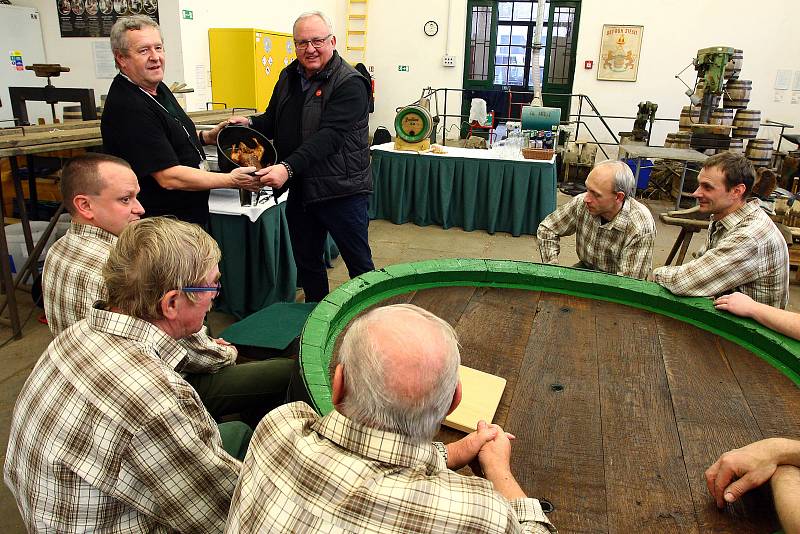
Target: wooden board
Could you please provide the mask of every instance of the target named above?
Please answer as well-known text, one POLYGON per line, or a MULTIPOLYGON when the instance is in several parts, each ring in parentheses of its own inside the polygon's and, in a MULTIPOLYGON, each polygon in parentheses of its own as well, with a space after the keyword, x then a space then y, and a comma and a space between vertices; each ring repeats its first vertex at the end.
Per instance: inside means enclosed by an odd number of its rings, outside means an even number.
POLYGON ((459 376, 462 388, 462 399, 458 407, 445 418, 444 425, 467 433, 477 430, 478 423, 482 420, 491 423, 506 385, 506 379, 461 365, 459 369, 459 376))
POLYGON ((675 417, 681 439, 683 457, 699 527, 702 531, 751 533, 758 532, 774 532, 776 525, 771 505, 757 493, 751 493, 724 511, 718 511, 706 487, 704 472, 722 453, 760 439, 762 435, 736 378, 716 336, 698 329, 691 329, 691 335, 686 335, 687 325, 672 319, 657 315, 658 333, 661 343, 672 398, 675 417))
POLYGON ((517 388, 510 407, 506 429, 517 437, 512 446, 512 472, 528 495, 549 500, 555 507, 550 519, 561 532, 599 533, 608 531, 598 388, 597 359, 595 345, 597 335, 594 326, 595 310, 589 300, 542 292, 537 313, 529 333, 520 330, 520 335, 527 338, 524 358, 520 368, 517 388))
POLYGON ((596 341, 599 377, 604 466, 608 516, 614 518, 615 530, 622 532, 678 532, 687 533, 698 532, 686 471, 681 456, 681 449, 654 314, 623 306, 595 302, 596 341))

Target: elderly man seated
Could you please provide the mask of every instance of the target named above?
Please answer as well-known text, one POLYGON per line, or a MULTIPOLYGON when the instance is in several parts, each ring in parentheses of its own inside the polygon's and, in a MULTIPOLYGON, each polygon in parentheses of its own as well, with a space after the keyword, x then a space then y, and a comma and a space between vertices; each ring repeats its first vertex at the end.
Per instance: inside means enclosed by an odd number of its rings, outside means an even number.
POLYGON ((377 308, 355 321, 344 337, 332 383, 332 399, 336 409, 321 419, 306 403, 291 403, 269 412, 256 429, 231 506, 226 533, 284 532, 379 532, 383 533, 536 532, 554 531, 537 500, 528 498, 510 473, 510 437, 497 426, 481 422, 477 431, 452 444, 430 443, 444 417, 458 405, 462 394, 457 372, 460 360, 455 332, 446 322, 413 305, 403 304, 377 308), (477 458, 488 480, 452 472, 477 458))
POLYGON ((196 225, 158 217, 144 220, 123 230, 102 271, 109 300, 96 303, 85 318, 60 334, 43 353, 22 389, 14 409, 4 471, 5 480, 14 495, 27 529, 32 532, 220 532, 223 528, 241 464, 223 449, 220 432, 195 391, 175 370, 189 355, 178 341, 199 331, 219 287, 219 248, 213 239, 196 225))
MULTIPOLYGON (((52 246, 46 258, 43 271, 43 291, 46 314, 51 331, 55 336, 87 316, 94 302, 108 298, 102 268, 122 230, 143 215, 144 211, 137 199, 139 188, 137 179, 127 162, 113 156, 89 153, 68 161, 62 171, 60 186, 64 203, 73 219, 68 232, 52 246)), ((204 326, 197 332, 178 341, 187 351, 187 358, 176 368, 198 392, 214 418, 237 414, 254 427, 268 410, 284 401, 291 372, 295 364, 287 359, 277 359, 234 366, 237 350, 223 340, 209 338, 204 326)))
POLYGON ((636 184, 633 174, 629 166, 619 161, 607 161, 599 164, 591 171, 586 180, 586 192, 577 196, 548 216, 539 225, 537 235, 542 263, 557 264, 560 250, 560 237, 576 234, 576 248, 581 267, 645 280, 652 269, 653 249, 656 231, 654 220, 648 208, 634 199, 636 184))
POLYGON ((785 308, 788 302, 789 276, 788 248, 782 235, 771 219, 760 207, 757 199, 748 200, 755 178, 755 168, 744 156, 729 152, 723 152, 707 158, 698 177, 699 185, 693 195, 698 201, 700 212, 712 214, 706 245, 696 253, 696 259, 679 266, 663 266, 653 271, 653 280, 677 295, 690 296, 717 296, 733 291, 739 291, 762 303, 779 308, 785 308))

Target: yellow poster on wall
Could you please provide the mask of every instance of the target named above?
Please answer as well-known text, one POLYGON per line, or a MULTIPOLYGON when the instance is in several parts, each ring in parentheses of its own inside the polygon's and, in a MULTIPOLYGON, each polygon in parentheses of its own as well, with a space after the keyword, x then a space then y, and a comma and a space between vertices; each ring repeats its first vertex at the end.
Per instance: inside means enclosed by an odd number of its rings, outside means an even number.
POLYGON ((643 30, 643 26, 609 25, 604 25, 602 33, 599 62, 597 74, 597 80, 632 81, 637 80, 643 30))

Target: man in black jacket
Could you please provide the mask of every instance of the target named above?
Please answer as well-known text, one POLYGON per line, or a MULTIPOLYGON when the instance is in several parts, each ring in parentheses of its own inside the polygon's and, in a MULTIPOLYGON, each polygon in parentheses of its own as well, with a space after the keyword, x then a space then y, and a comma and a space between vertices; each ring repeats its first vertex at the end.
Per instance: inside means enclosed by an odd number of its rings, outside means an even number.
POLYGON ((267 108, 263 114, 251 117, 232 117, 230 122, 250 125, 274 141, 279 163, 258 171, 262 183, 277 189, 289 186, 291 191, 286 210, 295 261, 307 302, 317 302, 323 299, 329 290, 323 255, 326 234, 330 233, 337 245, 352 277, 374 269, 368 239, 368 199, 372 189, 368 141, 369 81, 343 60, 335 50, 336 40, 327 17, 318 11, 301 14, 294 24, 293 32, 297 58, 282 71, 267 108))

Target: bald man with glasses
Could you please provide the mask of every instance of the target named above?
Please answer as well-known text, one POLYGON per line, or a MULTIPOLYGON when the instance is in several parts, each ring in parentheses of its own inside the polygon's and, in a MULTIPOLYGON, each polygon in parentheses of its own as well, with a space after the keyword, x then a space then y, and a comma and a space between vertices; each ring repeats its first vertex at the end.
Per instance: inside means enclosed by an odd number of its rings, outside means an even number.
POLYGON ((278 164, 258 171, 262 184, 278 189, 289 187, 290 193, 286 210, 295 261, 307 302, 319 302, 330 291, 323 256, 326 234, 331 233, 352 278, 374 268, 368 240, 368 200, 372 187, 369 159, 368 124, 370 81, 341 59, 335 49, 336 41, 329 18, 319 12, 308 12, 299 16, 294 25, 293 32, 297 58, 282 71, 266 111, 259 116, 230 118, 230 122, 250 125, 274 141, 278 156, 278 164))

